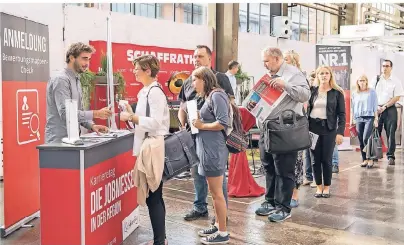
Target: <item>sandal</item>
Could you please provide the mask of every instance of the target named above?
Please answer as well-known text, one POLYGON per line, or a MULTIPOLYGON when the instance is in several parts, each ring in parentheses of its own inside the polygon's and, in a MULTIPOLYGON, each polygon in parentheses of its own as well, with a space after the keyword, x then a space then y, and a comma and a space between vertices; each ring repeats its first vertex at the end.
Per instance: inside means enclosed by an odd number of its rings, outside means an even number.
POLYGON ((367 164, 367 168, 373 168, 375 161, 370 161, 372 162, 367 164))
POLYGON ((360 166, 363 167, 367 167, 368 165, 368 161, 366 160, 364 161, 363 162, 360 166))

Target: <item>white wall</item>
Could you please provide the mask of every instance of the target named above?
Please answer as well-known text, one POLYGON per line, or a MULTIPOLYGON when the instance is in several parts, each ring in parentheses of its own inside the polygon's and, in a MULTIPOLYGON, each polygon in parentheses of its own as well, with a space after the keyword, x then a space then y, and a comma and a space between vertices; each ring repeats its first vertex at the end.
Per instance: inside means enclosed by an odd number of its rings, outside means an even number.
POLYGON ((293 50, 300 54, 302 71, 309 73, 314 69, 316 64, 315 49, 315 45, 305 42, 301 42, 292 40, 278 39, 278 38, 251 33, 239 32, 238 53, 238 60, 242 65, 243 71, 248 73, 250 76, 254 76, 255 82, 256 82, 267 72, 263 64, 261 57, 261 51, 268 46, 279 47, 282 51, 293 50))

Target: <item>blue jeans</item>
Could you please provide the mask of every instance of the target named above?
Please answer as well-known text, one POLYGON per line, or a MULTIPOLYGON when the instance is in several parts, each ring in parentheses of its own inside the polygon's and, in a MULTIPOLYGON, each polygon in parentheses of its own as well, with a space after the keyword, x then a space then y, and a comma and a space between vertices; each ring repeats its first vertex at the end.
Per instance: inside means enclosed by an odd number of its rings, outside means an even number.
MULTIPOLYGON (((205 176, 201 176, 198 172, 198 166, 196 166, 192 168, 192 175, 194 179, 195 196, 194 205, 194 210, 200 213, 204 213, 208 211, 208 207, 207 209, 208 203, 207 204, 208 187, 207 180, 205 176)), ((228 206, 228 200, 227 179, 224 173, 223 182, 223 189, 224 197, 226 201, 226 206, 228 206)))
POLYGON ((310 154, 310 149, 306 149, 304 153, 305 157, 304 155, 305 174, 306 179, 310 181, 313 181, 313 179, 312 162, 310 154))
POLYGON ((338 147, 339 146, 335 145, 332 158, 332 165, 335 166, 339 166, 339 160, 338 147))

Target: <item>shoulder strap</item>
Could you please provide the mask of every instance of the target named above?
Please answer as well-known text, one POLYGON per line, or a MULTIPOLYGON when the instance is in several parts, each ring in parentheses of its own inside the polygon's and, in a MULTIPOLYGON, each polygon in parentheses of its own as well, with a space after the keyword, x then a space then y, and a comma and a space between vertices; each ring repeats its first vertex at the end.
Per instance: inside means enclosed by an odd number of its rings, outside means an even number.
POLYGON ((376 79, 375 89, 374 87, 375 91, 380 80, 380 75, 377 75, 377 81, 376 79))
MULTIPOLYGON (((208 104, 208 110, 214 115, 212 103, 212 101, 211 96, 212 98, 213 93, 223 91, 223 89, 215 88, 217 89, 212 90, 209 95, 207 100, 208 104)), ((227 139, 226 131, 222 130, 221 131, 225 139, 227 139)), ((231 109, 230 107, 232 105, 230 104, 231 102, 229 101, 229 114, 231 109)), ((229 115, 230 117, 230 114, 229 115)))
MULTIPOLYGON (((149 90, 146 97, 146 117, 150 117, 150 107, 148 98, 151 90, 155 87, 158 87, 161 91, 165 97, 166 98, 167 104, 171 109, 170 114, 171 117, 172 115, 171 111, 174 111, 173 108, 172 104, 170 104, 168 99, 161 86, 159 85, 154 85, 156 86, 152 86, 149 90)), ((177 120, 180 126, 181 126, 181 123, 178 117, 175 117, 177 120)), ((149 137, 148 136, 148 132, 145 133, 145 138, 149 137)))
POLYGON ((214 93, 216 92, 225 91, 222 89, 217 88, 213 90, 212 90, 209 95, 207 99, 208 105, 209 112, 210 111, 213 113, 212 99, 211 99, 214 93))

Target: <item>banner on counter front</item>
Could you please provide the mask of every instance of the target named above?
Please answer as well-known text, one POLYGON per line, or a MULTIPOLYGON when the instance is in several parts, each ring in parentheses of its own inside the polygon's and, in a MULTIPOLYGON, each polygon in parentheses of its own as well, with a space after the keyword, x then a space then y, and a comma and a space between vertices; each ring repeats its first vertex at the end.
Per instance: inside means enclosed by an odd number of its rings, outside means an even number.
POLYGON ((336 82, 344 91, 345 102, 346 116, 346 122, 344 136, 344 143, 338 147, 341 150, 352 149, 350 145, 350 130, 349 132, 350 124, 350 87, 351 65, 351 46, 343 46, 321 45, 316 45, 316 63, 317 67, 323 65, 331 67, 333 71, 336 82))
POLYGON ((0 133, 3 142, 4 186, 4 223, 0 229, 2 237, 8 234, 28 221, 38 214, 40 208, 39 195, 39 174, 37 145, 43 144, 46 115, 46 87, 49 76, 49 33, 48 26, 33 21, 0 12, 1 54, 1 111, 0 121, 1 129, 0 133))
POLYGON ((85 174, 85 218, 86 240, 86 245, 111 244, 121 244, 139 225, 139 208, 137 202, 137 191, 133 177, 134 172, 133 163, 135 159, 132 155, 132 150, 131 150, 115 158, 110 159, 86 169, 85 174))

